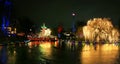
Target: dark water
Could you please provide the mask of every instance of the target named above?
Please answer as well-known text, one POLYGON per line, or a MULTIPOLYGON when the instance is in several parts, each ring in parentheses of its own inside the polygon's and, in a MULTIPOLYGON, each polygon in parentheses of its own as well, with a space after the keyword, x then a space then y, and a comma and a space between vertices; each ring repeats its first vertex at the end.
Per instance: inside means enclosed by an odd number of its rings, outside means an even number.
POLYGON ((11 44, 13 45, 1 46, 0 47, 0 64, 120 64, 120 49, 118 45, 114 44, 100 44, 102 45, 98 44, 95 45, 91 44, 82 44, 77 42, 73 42, 67 41, 69 42, 60 42, 62 43, 56 42, 30 42, 27 44, 22 44, 22 43, 17 45, 11 44))

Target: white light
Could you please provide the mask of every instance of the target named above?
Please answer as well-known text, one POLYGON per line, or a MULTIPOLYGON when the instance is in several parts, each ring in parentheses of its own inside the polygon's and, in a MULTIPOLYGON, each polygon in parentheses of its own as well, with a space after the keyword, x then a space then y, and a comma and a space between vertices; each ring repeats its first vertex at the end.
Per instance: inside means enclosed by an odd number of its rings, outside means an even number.
POLYGON ((32 31, 32 29, 29 30, 32 31))
POLYGON ((75 13, 72 13, 72 16, 75 16, 75 13))

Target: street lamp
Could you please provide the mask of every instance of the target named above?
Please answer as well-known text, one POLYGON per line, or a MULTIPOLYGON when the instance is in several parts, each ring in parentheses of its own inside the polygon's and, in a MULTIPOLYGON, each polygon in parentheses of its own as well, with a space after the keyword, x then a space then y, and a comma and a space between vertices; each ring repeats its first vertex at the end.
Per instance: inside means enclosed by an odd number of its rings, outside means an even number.
POLYGON ((73 19, 72 30, 73 34, 76 30, 75 25, 75 15, 77 14, 73 13, 72 12, 73 19))
POLYGON ((75 16, 75 13, 72 13, 72 16, 75 16))

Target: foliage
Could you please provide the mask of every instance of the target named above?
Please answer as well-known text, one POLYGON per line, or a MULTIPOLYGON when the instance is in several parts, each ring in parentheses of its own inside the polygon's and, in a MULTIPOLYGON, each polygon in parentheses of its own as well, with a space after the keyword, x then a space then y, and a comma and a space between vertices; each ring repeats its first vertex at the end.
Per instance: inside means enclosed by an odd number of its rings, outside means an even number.
POLYGON ((83 27, 83 34, 85 38, 85 40, 94 41, 98 41, 96 42, 102 41, 115 42, 117 42, 119 38, 119 33, 117 29, 115 28, 114 27, 111 22, 109 18, 96 18, 88 20, 87 25, 83 27))

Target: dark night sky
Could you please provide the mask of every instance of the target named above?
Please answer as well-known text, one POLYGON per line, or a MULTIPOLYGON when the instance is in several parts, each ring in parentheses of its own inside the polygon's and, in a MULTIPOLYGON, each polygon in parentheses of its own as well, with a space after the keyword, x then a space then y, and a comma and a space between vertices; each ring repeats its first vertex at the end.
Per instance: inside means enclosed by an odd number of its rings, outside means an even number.
POLYGON ((104 0, 16 0, 14 4, 15 5, 14 8, 16 9, 16 13, 18 17, 20 17, 24 16, 28 17, 36 23, 41 25, 44 21, 49 27, 55 27, 59 24, 62 23, 65 28, 71 28, 72 23, 72 19, 73 19, 71 14, 73 13, 71 12, 75 12, 76 14, 76 21, 78 20, 82 21, 86 21, 95 17, 108 17, 112 19, 110 20, 112 20, 114 24, 118 24, 118 22, 120 19, 120 4, 119 0, 112 0, 114 1, 106 0, 108 1, 104 0))

